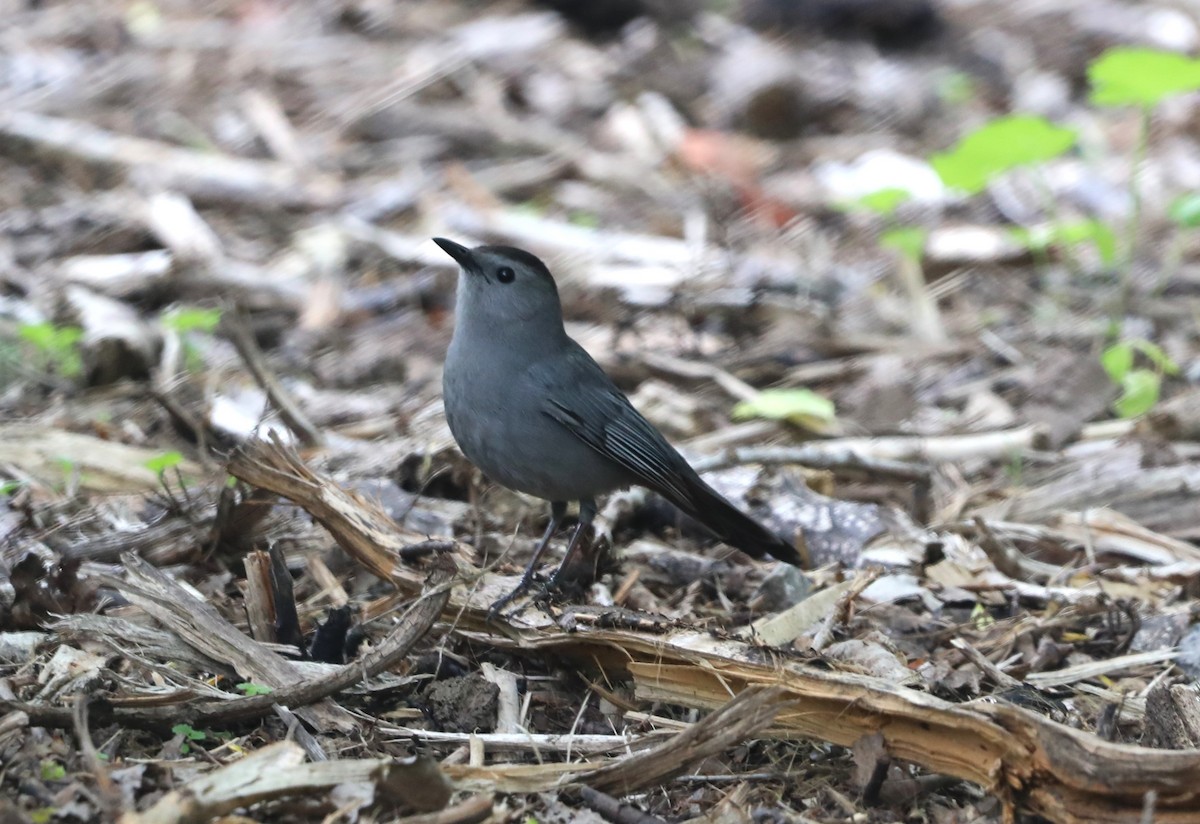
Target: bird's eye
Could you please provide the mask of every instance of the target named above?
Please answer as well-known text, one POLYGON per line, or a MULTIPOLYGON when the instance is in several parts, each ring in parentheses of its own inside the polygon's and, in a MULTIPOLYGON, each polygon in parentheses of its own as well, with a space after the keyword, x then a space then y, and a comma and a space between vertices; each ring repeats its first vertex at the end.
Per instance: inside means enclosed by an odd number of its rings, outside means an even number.
POLYGON ((496 276, 500 283, 507 284, 513 282, 515 278, 515 273, 513 269, 509 267, 502 267, 497 270, 496 276))

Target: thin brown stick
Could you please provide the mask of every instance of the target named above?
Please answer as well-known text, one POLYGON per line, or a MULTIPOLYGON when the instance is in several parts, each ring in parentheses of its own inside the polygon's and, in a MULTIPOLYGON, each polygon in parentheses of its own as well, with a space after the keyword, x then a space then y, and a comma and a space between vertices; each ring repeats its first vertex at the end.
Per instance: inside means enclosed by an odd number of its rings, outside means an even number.
POLYGON ((222 319, 221 328, 234 345, 246 366, 267 395, 289 429, 306 447, 320 447, 324 442, 322 434, 299 407, 268 365, 250 330, 247 320, 241 315, 227 315, 222 319))
POLYGON ((603 792, 610 791, 623 795, 657 784, 684 771, 687 767, 752 737, 768 727, 783 706, 780 702, 783 693, 776 687, 747 688, 717 710, 670 739, 648 749, 580 776, 578 781, 603 792))
POLYGON ((88 763, 95 778, 100 800, 110 817, 115 817, 122 809, 121 794, 113 782, 106 764, 99 754, 91 737, 88 708, 89 698, 84 692, 76 696, 73 706, 73 719, 75 731, 84 760, 88 763))

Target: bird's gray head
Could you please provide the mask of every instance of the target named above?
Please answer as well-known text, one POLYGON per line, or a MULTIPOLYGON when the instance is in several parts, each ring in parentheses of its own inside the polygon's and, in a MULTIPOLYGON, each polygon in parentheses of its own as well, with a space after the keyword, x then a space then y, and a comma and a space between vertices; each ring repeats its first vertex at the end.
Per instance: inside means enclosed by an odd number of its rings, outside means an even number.
POLYGON ((460 265, 456 314, 458 325, 469 324, 487 329, 494 334, 513 323, 522 325, 530 337, 536 339, 539 332, 557 332, 562 330, 562 309, 556 285, 548 269, 542 261, 528 252, 512 247, 487 245, 469 248, 444 238, 433 238, 435 242, 460 265))

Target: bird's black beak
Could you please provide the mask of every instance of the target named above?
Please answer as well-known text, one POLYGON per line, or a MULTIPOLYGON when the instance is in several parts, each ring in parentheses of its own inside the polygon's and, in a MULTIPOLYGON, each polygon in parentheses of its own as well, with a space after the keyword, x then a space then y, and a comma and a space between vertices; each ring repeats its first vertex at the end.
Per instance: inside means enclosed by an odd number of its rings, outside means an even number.
POLYGON ((475 260, 471 250, 466 247, 445 238, 436 237, 432 240, 465 269, 463 270, 472 271, 476 268, 475 260))

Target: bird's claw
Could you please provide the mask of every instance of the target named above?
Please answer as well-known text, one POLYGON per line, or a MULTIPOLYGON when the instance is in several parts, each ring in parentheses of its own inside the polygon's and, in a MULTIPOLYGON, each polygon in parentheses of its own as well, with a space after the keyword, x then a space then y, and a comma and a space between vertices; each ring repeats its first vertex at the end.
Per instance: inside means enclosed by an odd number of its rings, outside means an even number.
POLYGON ((518 587, 508 594, 498 599, 491 604, 488 610, 486 618, 486 623, 491 624, 498 618, 502 610, 510 604, 522 591, 525 587, 518 587))
POLYGON ((487 623, 492 623, 499 615, 502 610, 509 605, 520 596, 527 592, 533 582, 533 576, 527 576, 522 579, 513 590, 492 603, 488 610, 487 617, 487 623))
MULTIPOLYGON (((512 591, 493 602, 488 610, 486 621, 489 624, 493 623, 503 610, 519 597, 529 592, 533 587, 533 581, 522 582, 512 591)), ((536 587, 536 591, 532 597, 533 601, 539 604, 545 604, 553 599, 553 595, 559 588, 557 579, 543 581, 536 587)))

